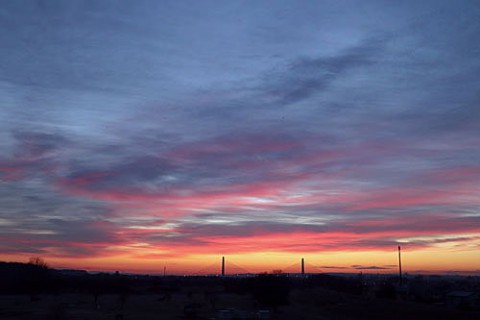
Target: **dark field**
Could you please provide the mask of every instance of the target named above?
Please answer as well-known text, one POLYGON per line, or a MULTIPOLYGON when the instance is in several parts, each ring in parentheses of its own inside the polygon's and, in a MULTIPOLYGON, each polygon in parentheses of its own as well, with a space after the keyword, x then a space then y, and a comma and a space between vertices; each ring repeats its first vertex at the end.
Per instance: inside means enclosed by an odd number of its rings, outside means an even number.
POLYGON ((400 287, 396 278, 377 275, 364 276, 354 275, 335 276, 327 275, 257 275, 230 277, 178 277, 138 276, 115 274, 94 274, 29 268, 18 270, 11 266, 3 272, 0 300, 0 319, 52 319, 56 320, 71 319, 121 319, 125 320, 136 319, 341 319, 469 319, 480 320, 480 312, 478 296, 478 277, 443 277, 427 278, 419 276, 410 278, 400 287))
POLYGON ((28 295, 2 295, 0 305, 0 319, 123 319, 161 319, 260 319, 258 310, 264 310, 265 319, 299 319, 458 319, 479 319, 479 312, 446 309, 440 306, 432 306, 406 302, 364 298, 317 288, 316 289, 294 290, 290 293, 289 301, 287 305, 277 307, 276 310, 259 307, 254 298, 248 294, 243 295, 224 293, 218 295, 216 308, 212 308, 203 293, 195 293, 191 295, 182 293, 173 294, 170 301, 163 301, 161 295, 155 294, 133 294, 128 296, 122 309, 120 305, 120 299, 118 295, 110 294, 102 295, 99 299, 99 308, 97 308, 91 295, 81 293, 52 295, 42 294, 32 301, 28 295), (194 305, 196 316, 187 314, 189 305, 194 305), (235 309, 229 312, 221 309, 235 309), (233 313, 233 317, 227 316, 233 313))

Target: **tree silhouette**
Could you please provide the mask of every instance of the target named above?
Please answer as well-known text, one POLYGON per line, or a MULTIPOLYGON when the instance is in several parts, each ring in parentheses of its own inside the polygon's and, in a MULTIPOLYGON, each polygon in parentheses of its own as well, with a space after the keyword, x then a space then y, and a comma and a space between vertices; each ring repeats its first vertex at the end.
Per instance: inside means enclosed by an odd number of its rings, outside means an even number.
POLYGON ((48 265, 43 258, 39 257, 32 257, 30 258, 29 259, 29 264, 31 264, 38 267, 45 269, 48 269, 49 266, 48 265))
POLYGON ((43 258, 39 257, 32 257, 29 259, 29 263, 32 267, 32 268, 27 279, 28 290, 30 294, 30 298, 32 301, 37 300, 37 294, 42 292, 49 287, 50 275, 48 265, 43 258))

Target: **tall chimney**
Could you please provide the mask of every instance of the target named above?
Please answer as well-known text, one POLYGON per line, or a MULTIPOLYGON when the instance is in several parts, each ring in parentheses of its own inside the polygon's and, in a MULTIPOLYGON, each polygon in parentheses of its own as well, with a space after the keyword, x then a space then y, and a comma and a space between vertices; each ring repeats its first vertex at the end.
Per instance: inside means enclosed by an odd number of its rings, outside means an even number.
POLYGON ((301 274, 304 275, 305 273, 304 262, 304 258, 302 258, 301 261, 301 274))
POLYGON ((225 274, 225 258, 226 257, 222 256, 222 276, 226 275, 225 274))
POLYGON ((398 260, 399 272, 399 276, 400 284, 402 284, 402 272, 401 255, 401 248, 402 247, 398 246, 398 260))

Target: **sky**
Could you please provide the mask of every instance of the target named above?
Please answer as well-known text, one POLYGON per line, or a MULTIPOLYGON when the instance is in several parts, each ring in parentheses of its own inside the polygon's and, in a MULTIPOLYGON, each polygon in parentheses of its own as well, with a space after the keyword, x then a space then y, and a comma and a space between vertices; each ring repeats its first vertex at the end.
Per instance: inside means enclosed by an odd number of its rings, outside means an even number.
POLYGON ((310 272, 397 272, 397 245, 402 247, 404 272, 480 273, 480 40, 480 3, 476 1, 134 1, 6 1, 0 5, 0 261, 26 261, 36 255, 55 267, 159 273, 166 267, 170 273, 218 272, 222 255, 227 257, 227 268, 235 265, 251 272, 286 269, 305 257, 310 272))

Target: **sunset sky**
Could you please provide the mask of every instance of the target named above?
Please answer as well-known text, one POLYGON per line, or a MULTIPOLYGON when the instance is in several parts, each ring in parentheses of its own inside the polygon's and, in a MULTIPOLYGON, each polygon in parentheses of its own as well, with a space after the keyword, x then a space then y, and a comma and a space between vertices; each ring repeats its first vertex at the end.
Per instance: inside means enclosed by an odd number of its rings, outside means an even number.
POLYGON ((305 257, 310 272, 397 272, 397 246, 401 244, 405 272, 480 273, 480 1, 467 1, 115 1, 2 1, 0 5, 0 260, 26 262, 32 256, 42 257, 53 267, 130 272, 162 273, 165 265, 169 273, 219 272, 221 256, 247 271, 287 270, 305 257))

